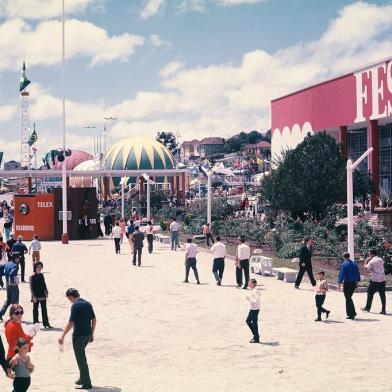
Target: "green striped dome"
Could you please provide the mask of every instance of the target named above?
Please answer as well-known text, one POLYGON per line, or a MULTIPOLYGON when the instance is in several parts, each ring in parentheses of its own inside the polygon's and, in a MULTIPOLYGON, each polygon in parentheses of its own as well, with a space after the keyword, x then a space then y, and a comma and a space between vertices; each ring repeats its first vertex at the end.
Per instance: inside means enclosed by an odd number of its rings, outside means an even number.
MULTIPOLYGON (((110 170, 131 170, 174 169, 174 160, 172 155, 168 149, 162 144, 155 140, 142 137, 133 137, 124 139, 113 145, 108 151, 105 158, 104 168, 110 170)), ((111 178, 109 186, 111 190, 119 185, 120 179, 117 177, 111 178)), ((136 177, 130 177, 127 183, 136 183, 136 177)), ((157 182, 164 182, 164 177, 155 178, 157 182)))

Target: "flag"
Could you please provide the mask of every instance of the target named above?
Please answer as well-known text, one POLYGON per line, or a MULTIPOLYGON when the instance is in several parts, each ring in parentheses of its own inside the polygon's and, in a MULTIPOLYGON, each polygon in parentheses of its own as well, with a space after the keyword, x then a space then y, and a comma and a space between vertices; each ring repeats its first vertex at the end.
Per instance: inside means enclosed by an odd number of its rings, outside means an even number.
POLYGON ((31 82, 27 79, 26 75, 26 71, 25 62, 23 62, 22 73, 20 81, 20 86, 19 91, 22 92, 31 82))
POLYGON ((30 147, 38 140, 38 138, 35 128, 35 123, 34 125, 34 129, 28 141, 28 143, 30 147))

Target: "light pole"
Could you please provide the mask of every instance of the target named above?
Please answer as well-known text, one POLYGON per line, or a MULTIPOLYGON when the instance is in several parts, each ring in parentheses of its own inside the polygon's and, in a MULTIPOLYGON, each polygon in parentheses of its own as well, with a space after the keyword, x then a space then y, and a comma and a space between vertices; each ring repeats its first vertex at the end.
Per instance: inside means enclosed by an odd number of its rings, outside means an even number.
POLYGON ((107 144, 108 144, 110 148, 111 144, 111 138, 112 122, 119 119, 117 118, 119 117, 115 117, 109 116, 108 117, 104 117, 105 120, 108 121, 109 125, 108 134, 109 132, 108 143, 106 142, 106 132, 107 134, 106 125, 104 129, 105 139, 105 149, 104 153, 106 157, 106 148, 107 144))
POLYGON ((354 259, 354 234, 353 211, 353 172, 358 165, 373 151, 373 147, 371 147, 364 153, 353 163, 351 159, 348 160, 346 168, 347 172, 347 215, 348 237, 348 252, 353 261, 354 259))
POLYGON ((66 146, 66 134, 65 111, 65 0, 62 0, 62 51, 61 80, 62 107, 62 124, 63 142, 64 160, 62 164, 62 221, 63 219, 62 242, 64 244, 68 244, 69 239, 67 227, 67 190, 66 167, 67 157, 65 156, 66 146))
MULTIPOLYGON (((85 126, 82 128, 87 129, 94 129, 97 127, 95 126, 85 126)), ((94 148, 93 146, 94 156, 96 152, 95 151, 95 136, 94 138, 94 148)))

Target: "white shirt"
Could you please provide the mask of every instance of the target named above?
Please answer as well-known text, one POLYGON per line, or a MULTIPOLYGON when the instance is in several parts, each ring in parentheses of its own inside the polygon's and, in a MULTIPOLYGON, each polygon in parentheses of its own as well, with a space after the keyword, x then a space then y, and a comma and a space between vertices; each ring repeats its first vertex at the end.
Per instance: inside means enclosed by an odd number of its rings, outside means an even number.
POLYGON ((374 282, 383 282, 386 280, 384 268, 384 263, 383 259, 377 256, 374 256, 369 262, 366 268, 369 271, 371 279, 374 282))
POLYGON ((198 251, 197 249, 197 245, 196 245, 192 243, 187 243, 185 247, 185 253, 187 258, 195 258, 198 251))
POLYGON ((153 225, 150 226, 149 224, 145 230, 145 233, 148 234, 153 234, 154 230, 154 229, 153 225))
POLYGON ((170 225, 170 231, 173 232, 177 231, 178 233, 179 229, 179 224, 175 221, 173 221, 170 225))
POLYGON ((113 238, 121 238, 122 236, 122 230, 119 226, 115 226, 112 231, 113 238))
POLYGON ((214 256, 214 258, 222 258, 226 257, 227 254, 226 245, 219 241, 215 243, 210 249, 214 256))
POLYGON ((251 310, 259 310, 260 308, 260 291, 255 288, 253 288, 250 293, 250 294, 247 295, 246 299, 249 301, 251 310))
POLYGON ((249 260, 250 258, 250 247, 245 243, 243 243, 239 245, 237 249, 237 254, 238 260, 249 260))
POLYGON ((30 248, 31 249, 34 251, 40 251, 41 249, 40 241, 38 240, 33 239, 31 243, 30 248))

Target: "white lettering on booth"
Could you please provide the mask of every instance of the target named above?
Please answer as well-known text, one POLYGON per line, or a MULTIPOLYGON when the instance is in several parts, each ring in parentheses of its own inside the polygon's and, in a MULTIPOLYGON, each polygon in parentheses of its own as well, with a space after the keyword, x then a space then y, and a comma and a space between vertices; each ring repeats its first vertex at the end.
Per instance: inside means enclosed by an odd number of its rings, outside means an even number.
POLYGON ((39 208, 52 208, 53 206, 53 202, 37 202, 38 209, 39 208))
POLYGON ((356 117, 354 121, 356 123, 365 121, 369 119, 371 120, 386 117, 392 115, 392 60, 387 64, 386 62, 375 66, 364 71, 361 71, 354 74, 356 81, 356 117), (364 112, 365 105, 367 105, 371 103, 371 113, 369 118, 366 118, 364 112), (364 77, 368 80, 364 82, 364 77))

